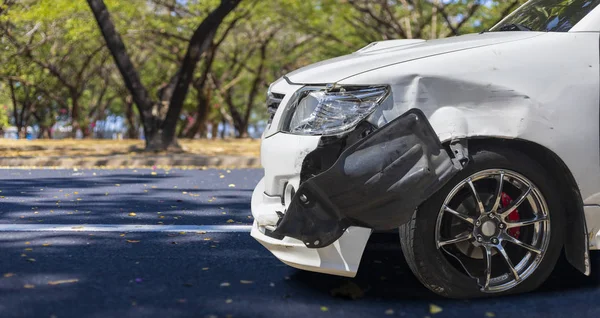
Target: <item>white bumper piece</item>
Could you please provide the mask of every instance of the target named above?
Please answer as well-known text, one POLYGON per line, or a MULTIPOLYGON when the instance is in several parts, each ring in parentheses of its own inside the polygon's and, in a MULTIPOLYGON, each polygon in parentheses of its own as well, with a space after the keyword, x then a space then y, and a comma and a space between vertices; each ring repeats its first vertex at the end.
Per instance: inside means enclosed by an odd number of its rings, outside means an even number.
MULTIPOLYGON (((314 249, 306 247, 302 241, 293 238, 287 237, 281 240, 270 237, 264 234, 264 226, 259 225, 259 221, 255 220, 251 231, 251 235, 280 260, 287 265, 303 270, 349 277, 354 277, 358 270, 362 255, 372 231, 371 229, 356 227, 350 227, 346 231, 336 242, 326 247, 314 249)), ((252 211, 255 218, 259 217, 259 213, 263 215, 261 219, 267 219, 263 214, 270 214, 277 217, 272 204, 264 203, 261 197, 264 196, 264 180, 261 180, 253 194, 252 205, 252 211)))

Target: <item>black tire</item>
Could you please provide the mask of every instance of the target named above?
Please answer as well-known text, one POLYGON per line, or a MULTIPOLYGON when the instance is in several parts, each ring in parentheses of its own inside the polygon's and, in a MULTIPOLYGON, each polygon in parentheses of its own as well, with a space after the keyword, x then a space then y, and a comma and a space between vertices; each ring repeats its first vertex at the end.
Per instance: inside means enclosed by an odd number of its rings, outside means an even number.
POLYGON ((428 288, 439 295, 451 298, 475 298, 528 292, 537 288, 547 279, 554 267, 560 255, 563 244, 564 209, 560 201, 559 191, 554 187, 556 183, 551 172, 521 152, 496 146, 497 147, 480 147, 468 149, 471 155, 470 163, 446 185, 420 206, 408 223, 400 227, 400 236, 402 249, 409 266, 418 279, 428 288), (543 258, 536 270, 523 281, 511 289, 497 293, 488 293, 481 291, 475 279, 470 277, 451 264, 441 250, 436 247, 435 231, 437 218, 441 207, 450 191, 463 180, 476 173, 488 169, 505 169, 514 171, 521 174, 533 182, 541 192, 545 199, 551 219, 550 226, 550 240, 543 258))

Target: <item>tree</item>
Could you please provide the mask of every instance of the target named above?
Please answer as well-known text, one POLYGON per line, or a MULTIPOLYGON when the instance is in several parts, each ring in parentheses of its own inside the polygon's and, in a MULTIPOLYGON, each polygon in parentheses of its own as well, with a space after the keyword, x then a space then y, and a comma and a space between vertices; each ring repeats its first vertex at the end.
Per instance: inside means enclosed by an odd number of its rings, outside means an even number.
POLYGON ((177 74, 172 77, 171 83, 175 83, 170 99, 166 117, 162 120, 156 117, 157 103, 151 99, 146 88, 142 84, 138 73, 132 63, 121 37, 117 32, 103 0, 87 0, 101 30, 102 34, 122 76, 126 86, 130 92, 140 114, 141 122, 143 123, 146 141, 146 149, 151 150, 165 150, 173 147, 178 148, 175 138, 175 133, 177 122, 191 83, 196 66, 203 53, 212 41, 218 28, 225 17, 236 8, 241 0, 221 0, 220 5, 209 14, 194 32, 189 42, 187 50, 177 74))
POLYGON ((22 77, 32 73, 44 73, 43 78, 54 77, 54 82, 61 84, 59 90, 65 90, 65 95, 70 104, 70 114, 73 135, 81 128, 85 136, 89 134, 88 126, 82 124, 87 117, 83 115, 82 97, 86 92, 90 83, 96 78, 96 74, 104 67, 109 56, 104 50, 104 44, 95 37, 93 31, 85 26, 84 19, 87 13, 81 10, 83 6, 64 0, 41 0, 39 1, 22 1, 10 7, 7 18, 1 26, 3 35, 7 42, 9 49, 14 52, 8 62, 20 65, 7 75, 22 77), (26 67, 28 73, 22 71, 22 67, 26 67))

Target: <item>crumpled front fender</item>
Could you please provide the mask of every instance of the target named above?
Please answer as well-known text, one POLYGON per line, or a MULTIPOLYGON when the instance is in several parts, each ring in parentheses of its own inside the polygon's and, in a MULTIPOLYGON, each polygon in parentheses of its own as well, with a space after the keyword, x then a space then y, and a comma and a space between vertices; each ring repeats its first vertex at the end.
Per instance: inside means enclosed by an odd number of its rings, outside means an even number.
POLYGON ((442 145, 423 112, 417 109, 412 109, 344 150, 334 164, 326 171, 310 178, 300 185, 283 217, 272 234, 278 236, 287 236, 302 240, 309 248, 319 248, 330 245, 338 239, 349 226, 358 226, 371 228, 375 230, 387 230, 395 228, 407 222, 419 205, 437 191, 460 170, 460 164, 456 164, 442 145))

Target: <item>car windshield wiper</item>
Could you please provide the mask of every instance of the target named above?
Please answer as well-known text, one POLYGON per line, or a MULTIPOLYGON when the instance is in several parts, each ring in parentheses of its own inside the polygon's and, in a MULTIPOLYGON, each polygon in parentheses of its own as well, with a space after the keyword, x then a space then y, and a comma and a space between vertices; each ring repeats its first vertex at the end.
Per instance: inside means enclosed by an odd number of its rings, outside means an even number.
POLYGON ((532 29, 524 25, 515 23, 510 23, 512 24, 507 24, 502 26, 497 30, 499 31, 532 31, 532 29))

